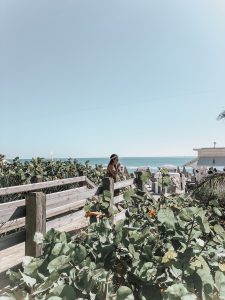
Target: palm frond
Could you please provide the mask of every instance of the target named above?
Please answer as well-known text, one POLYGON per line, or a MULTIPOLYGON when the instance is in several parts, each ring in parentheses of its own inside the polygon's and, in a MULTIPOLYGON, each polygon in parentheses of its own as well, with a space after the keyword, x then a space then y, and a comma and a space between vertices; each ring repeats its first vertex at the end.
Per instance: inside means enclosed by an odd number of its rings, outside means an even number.
POLYGON ((220 120, 225 118, 225 110, 222 112, 221 112, 217 118, 217 120, 220 120))
POLYGON ((218 173, 208 176, 201 182, 197 186, 192 193, 192 195, 196 197, 196 198, 206 202, 212 200, 210 199, 214 199, 223 200, 223 204, 224 204, 225 192, 225 172, 221 173, 218 173))

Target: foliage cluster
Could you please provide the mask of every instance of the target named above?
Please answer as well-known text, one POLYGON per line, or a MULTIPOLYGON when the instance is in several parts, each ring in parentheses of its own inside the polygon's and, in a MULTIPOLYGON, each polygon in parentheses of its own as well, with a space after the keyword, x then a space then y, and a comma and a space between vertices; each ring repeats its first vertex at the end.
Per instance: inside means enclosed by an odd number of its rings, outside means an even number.
POLYGON ((72 299, 115 300, 161 300, 190 300, 194 299, 207 300, 225 299, 225 231, 215 218, 200 206, 198 201, 189 197, 162 197, 157 201, 144 192, 129 190, 124 195, 124 200, 121 204, 126 210, 126 218, 112 225, 109 219, 104 218, 90 225, 87 229, 72 236, 52 230, 48 232, 43 241, 41 235, 36 234, 36 241, 43 244, 44 254, 39 258, 26 257, 23 263, 24 271, 17 273, 8 271, 11 281, 11 288, 6 290, 5 299, 16 299, 20 296, 24 299, 45 299, 56 300, 61 299, 68 300, 72 299))
MULTIPOLYGON (((69 159, 65 161, 60 160, 56 160, 52 161, 41 158, 34 158, 29 161, 22 162, 18 156, 10 162, 4 162, 4 156, 0 154, 0 188, 5 187, 27 184, 32 183, 34 180, 39 178, 42 181, 50 181, 52 180, 69 178, 79 176, 82 172, 86 172, 87 176, 91 181, 97 185, 101 184, 102 180, 106 173, 106 171, 102 165, 91 166, 87 160, 84 165, 80 163, 75 159, 69 159)), ((10 196, 0 197, 0 203, 2 202, 13 201, 15 197, 15 199, 19 199, 18 195, 14 196, 10 196)), ((64 186, 64 187, 51 188, 46 192, 55 192, 63 190, 69 188, 64 186)), ((120 179, 129 178, 129 173, 125 176, 121 175, 120 179)), ((77 184, 75 184, 71 187, 77 187, 77 184)))

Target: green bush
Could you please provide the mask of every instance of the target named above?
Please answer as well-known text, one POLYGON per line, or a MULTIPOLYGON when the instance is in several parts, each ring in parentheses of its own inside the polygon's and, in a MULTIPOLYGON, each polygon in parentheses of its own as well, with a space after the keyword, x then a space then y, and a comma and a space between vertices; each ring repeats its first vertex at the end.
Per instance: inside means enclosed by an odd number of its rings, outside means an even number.
POLYGON ((129 190, 124 195, 124 200, 121 204, 126 210, 126 217, 114 225, 106 218, 92 224, 84 231, 80 232, 73 236, 53 230, 48 231, 43 241, 41 234, 36 234, 36 242, 43 243, 43 255, 39 258, 25 257, 23 264, 23 272, 16 273, 11 271, 7 272, 11 280, 11 287, 5 291, 5 299, 61 299, 68 300, 72 299, 115 300, 130 300, 134 299, 141 300, 172 300, 211 299, 216 300, 225 298, 225 266, 224 262, 225 250, 225 230, 208 212, 198 205, 198 201, 188 197, 163 197, 158 201, 139 191, 129 190))

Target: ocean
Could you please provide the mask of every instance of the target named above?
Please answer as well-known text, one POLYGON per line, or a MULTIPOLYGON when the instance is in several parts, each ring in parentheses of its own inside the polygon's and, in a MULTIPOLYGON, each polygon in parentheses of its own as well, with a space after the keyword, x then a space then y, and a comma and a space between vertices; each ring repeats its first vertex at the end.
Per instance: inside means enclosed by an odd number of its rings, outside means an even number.
MULTIPOLYGON (((119 160, 122 165, 126 166, 129 172, 133 172, 134 171, 139 167, 149 167, 152 171, 156 171, 159 167, 161 167, 165 165, 174 165, 178 167, 182 168, 184 164, 195 158, 193 157, 120 157, 119 160)), ((79 162, 83 163, 88 160, 90 165, 100 164, 104 166, 108 165, 109 159, 107 158, 78 158, 79 162)), ((187 170, 188 172, 188 167, 187 170)))
MULTIPOLYGON (((133 172, 139 167, 145 167, 143 168, 149 167, 153 172, 157 170, 160 166, 161 167, 165 165, 174 165, 178 167, 182 168, 184 164, 195 158, 191 156, 190 157, 184 156, 185 157, 180 156, 182 157, 120 157, 119 160, 122 165, 126 166, 129 172, 133 172)), ((109 158, 105 158, 101 157, 103 158, 77 158, 77 159, 80 163, 84 163, 89 160, 89 164, 93 166, 97 164, 98 165, 108 166, 107 165, 109 161, 109 158)), ((64 161, 68 159, 66 158, 54 158, 54 160, 60 160, 64 161)), ((21 161, 28 161, 31 159, 21 159, 21 161)), ((192 168, 185 168, 188 169, 186 170, 191 172, 192 168)))

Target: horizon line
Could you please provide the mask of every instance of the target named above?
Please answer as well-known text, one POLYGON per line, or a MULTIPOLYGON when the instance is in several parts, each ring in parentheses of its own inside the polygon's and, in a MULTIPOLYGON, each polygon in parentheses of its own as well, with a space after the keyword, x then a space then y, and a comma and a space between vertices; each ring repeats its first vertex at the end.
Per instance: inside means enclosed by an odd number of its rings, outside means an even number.
MULTIPOLYGON (((108 159, 110 158, 106 156, 102 156, 86 157, 74 157, 70 156, 60 157, 56 157, 50 158, 52 157, 35 156, 33 157, 27 158, 16 156, 12 158, 6 158, 9 159, 16 159, 14 158, 19 157, 19 159, 30 159, 35 158, 52 159, 71 159, 69 158, 76 159, 103 159, 108 159)), ((173 158, 192 157, 196 157, 193 155, 176 155, 168 156, 161 155, 157 156, 119 156, 119 159, 130 158, 173 158)))

